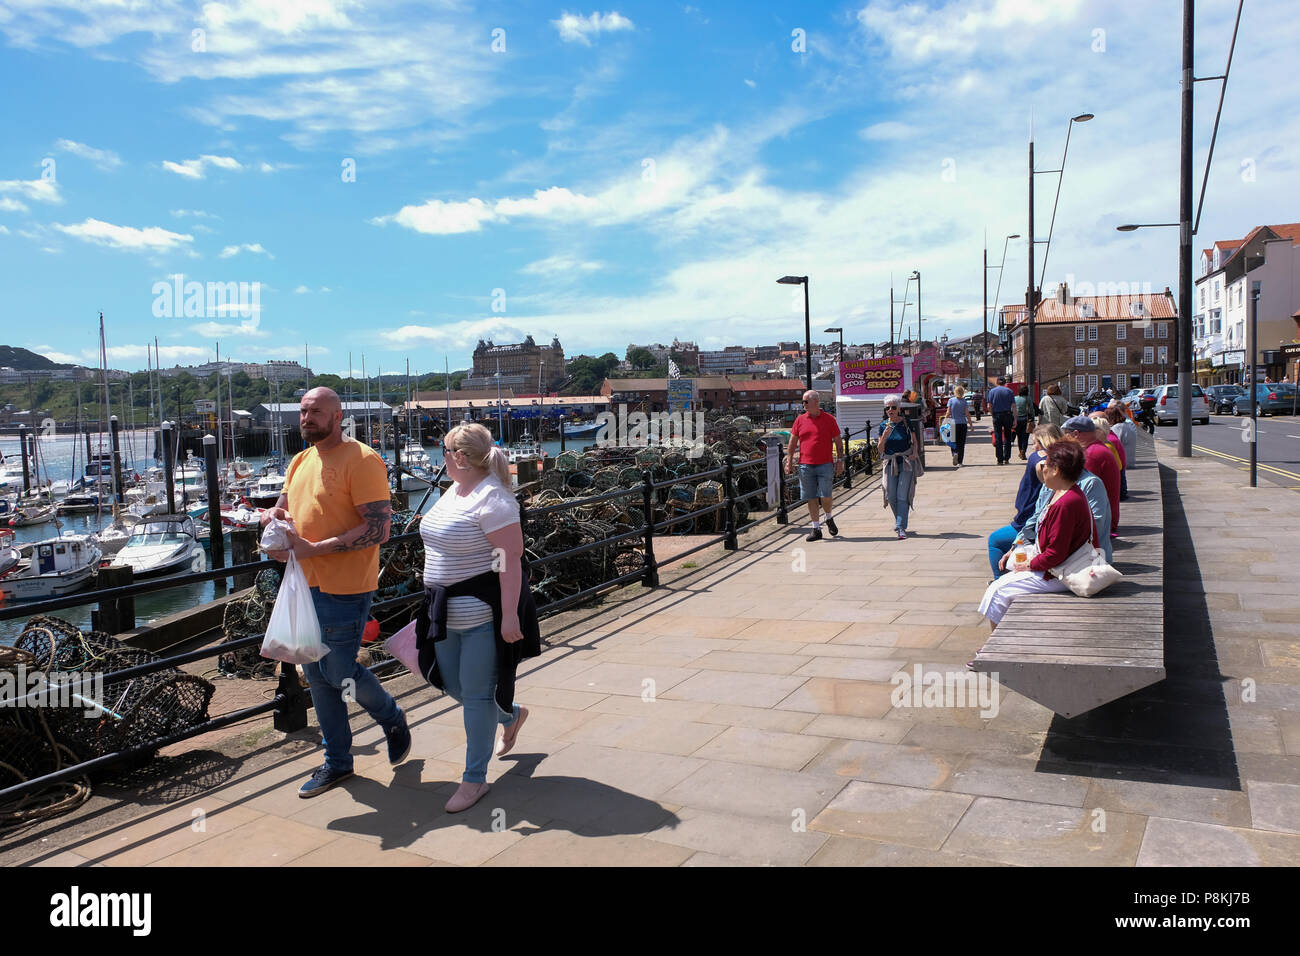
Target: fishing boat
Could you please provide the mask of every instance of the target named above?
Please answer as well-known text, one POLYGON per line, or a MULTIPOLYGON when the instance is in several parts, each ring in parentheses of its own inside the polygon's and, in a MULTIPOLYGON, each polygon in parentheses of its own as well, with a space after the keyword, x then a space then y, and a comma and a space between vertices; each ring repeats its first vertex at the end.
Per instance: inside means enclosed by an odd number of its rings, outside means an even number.
POLYGON ((19 555, 17 562, 12 562, 12 532, 0 532, 0 568, 8 563, 7 569, 0 573, 0 594, 7 600, 31 600, 61 596, 84 588, 91 582, 97 570, 101 556, 100 548, 92 536, 67 533, 59 537, 24 544, 16 548, 19 555), (9 544, 4 544, 3 535, 9 535, 9 544))
POLYGON ((50 504, 30 504, 18 506, 10 517, 8 523, 11 528, 32 526, 45 523, 55 518, 55 507, 50 504))
POLYGON ((56 513, 60 515, 93 513, 99 510, 106 504, 98 491, 79 491, 68 494, 56 507, 56 513))
POLYGON ((515 464, 520 461, 538 459, 543 457, 543 450, 540 444, 526 431, 525 434, 508 446, 507 451, 510 464, 515 464))
POLYGON ((565 423, 562 425, 563 433, 566 438, 579 438, 594 437, 601 427, 602 423, 593 420, 585 422, 575 422, 565 423))
POLYGON ((130 566, 136 578, 191 571, 196 572, 206 570, 207 563, 204 551, 198 540, 193 519, 187 514, 168 514, 152 516, 141 520, 134 528, 130 537, 113 562, 112 567, 130 566))

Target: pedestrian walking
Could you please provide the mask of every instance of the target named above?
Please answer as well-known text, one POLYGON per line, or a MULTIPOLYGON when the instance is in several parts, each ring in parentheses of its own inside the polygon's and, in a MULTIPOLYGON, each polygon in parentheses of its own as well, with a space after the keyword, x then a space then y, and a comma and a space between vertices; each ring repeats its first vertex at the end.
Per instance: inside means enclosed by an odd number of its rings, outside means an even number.
POLYGON ((426 601, 418 625, 421 670, 434 685, 462 704, 467 756, 461 784, 445 805, 452 814, 470 808, 490 790, 485 774, 492 755, 509 753, 529 715, 528 709, 514 702, 515 672, 520 660, 540 654, 540 630, 524 563, 519 504, 511 493, 507 454, 494 444, 490 432, 479 423, 454 426, 443 442, 447 472, 453 483, 421 520, 420 533, 424 544, 426 601), (496 743, 496 726, 503 727, 500 741, 496 743))
MULTIPOLYGON (((389 538, 391 505, 385 462, 374 450, 342 434, 342 405, 336 392, 320 386, 305 393, 300 404, 300 434, 310 447, 294 457, 287 472, 284 489, 275 507, 262 514, 262 525, 274 518, 291 519, 290 548, 306 575, 327 653, 320 660, 304 666, 325 750, 325 762, 299 790, 299 797, 313 798, 353 775, 352 736, 348 713, 349 699, 361 705, 385 730, 389 763, 398 764, 408 755, 412 741, 403 711, 370 671, 356 661, 379 573, 379 545, 389 538)), ((271 552, 275 560, 287 560, 290 551, 271 552)))
POLYGON ((968 417, 969 406, 964 397, 966 392, 963 386, 958 385, 954 391, 954 395, 948 401, 947 406, 948 416, 952 423, 954 448, 953 457, 953 465, 960 467, 964 462, 964 450, 966 444, 969 424, 968 417))
POLYGON ((1068 405, 1062 394, 1061 385, 1054 383, 1047 387, 1045 394, 1039 404, 1039 421, 1045 423, 1060 426, 1068 416, 1068 405))
POLYGON ((1037 530, 1038 554, 1027 560, 1019 560, 1014 553, 1004 556, 1003 564, 1009 573, 988 585, 978 610, 989 620, 991 631, 996 629, 1012 603, 1021 595, 1066 591, 1067 584, 1050 574, 1088 540, 1100 547, 1093 517, 1086 498, 1076 484, 1084 469, 1084 455, 1077 444, 1061 440, 1047 450, 1043 481, 1054 493, 1037 530))
POLYGON ((808 389, 801 398, 805 411, 798 416, 790 429, 791 440, 787 450, 785 467, 787 475, 793 474, 795 452, 799 452, 799 473, 801 496, 807 500, 812 529, 805 540, 814 541, 822 539, 819 511, 825 513, 827 529, 833 537, 839 534, 833 518, 833 480, 842 472, 844 465, 844 443, 837 421, 830 413, 820 409, 818 392, 808 389))
POLYGON ((895 533, 899 540, 906 539, 909 514, 914 502, 916 479, 923 472, 917 449, 917 437, 901 414, 901 395, 889 395, 884 402, 886 418, 878 427, 878 447, 883 473, 882 488, 885 506, 892 508, 895 518, 895 533))
POLYGON ((1015 432, 1021 460, 1027 460, 1027 453, 1029 433, 1033 423, 1033 405, 1029 395, 1029 390, 1027 386, 1021 386, 1014 400, 1015 418, 1015 432))
POLYGON ((995 387, 988 392, 986 399, 986 410, 992 415, 993 432, 996 458, 999 465, 1007 464, 1011 457, 1012 437, 1015 426, 1015 395, 1006 385, 1006 376, 999 376, 995 387))

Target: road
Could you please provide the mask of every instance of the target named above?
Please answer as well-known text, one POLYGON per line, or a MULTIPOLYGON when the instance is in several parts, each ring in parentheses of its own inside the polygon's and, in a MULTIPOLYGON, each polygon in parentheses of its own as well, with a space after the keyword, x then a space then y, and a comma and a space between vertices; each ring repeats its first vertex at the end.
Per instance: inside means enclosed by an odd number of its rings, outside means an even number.
MULTIPOLYGON (((1296 490, 1300 490, 1300 416, 1284 415, 1263 417, 1258 420, 1258 481, 1266 480, 1296 490)), ((1248 480, 1250 446, 1242 439, 1248 432, 1249 419, 1223 415, 1213 415, 1209 425, 1192 425, 1193 454, 1217 457, 1236 467, 1242 473, 1243 483, 1248 480)), ((1157 427, 1156 438, 1168 444, 1160 449, 1163 457, 1176 454, 1178 433, 1176 423, 1157 427)))

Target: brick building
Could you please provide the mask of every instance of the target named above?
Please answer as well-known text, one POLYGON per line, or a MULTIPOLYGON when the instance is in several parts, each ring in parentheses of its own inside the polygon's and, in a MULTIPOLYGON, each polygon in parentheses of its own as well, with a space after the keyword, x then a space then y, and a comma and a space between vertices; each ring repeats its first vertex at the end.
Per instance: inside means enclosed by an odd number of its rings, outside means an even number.
MULTIPOLYGON (((647 378, 613 379, 607 378, 602 384, 600 394, 609 398, 612 407, 624 402, 633 410, 648 412, 667 411, 667 380, 663 378, 647 378)), ((700 410, 722 409, 729 411, 732 407, 732 383, 724 376, 705 376, 693 378, 697 405, 700 410)))
MULTIPOLYGON (((1062 283, 1056 295, 1039 303, 1035 318, 1038 381, 1041 389, 1058 383, 1067 397, 1078 399, 1098 387, 1111 388, 1121 394, 1134 387, 1148 387, 1177 382, 1177 307, 1171 290, 1153 294, 1073 297, 1062 283)), ((1010 347, 1008 374, 1013 382, 1026 379, 1028 336, 1024 305, 1002 309, 1003 337, 1010 347)))
POLYGON ((745 379, 731 378, 732 408, 737 414, 767 416, 774 412, 799 409, 805 383, 798 379, 745 379))
POLYGON ((537 390, 540 369, 543 388, 549 390, 557 388, 564 378, 564 352, 557 337, 549 346, 539 346, 529 335, 522 344, 497 345, 490 341, 479 340, 473 354, 473 373, 462 381, 463 386, 468 389, 495 387, 497 383, 496 374, 500 370, 500 385, 522 391, 537 390))

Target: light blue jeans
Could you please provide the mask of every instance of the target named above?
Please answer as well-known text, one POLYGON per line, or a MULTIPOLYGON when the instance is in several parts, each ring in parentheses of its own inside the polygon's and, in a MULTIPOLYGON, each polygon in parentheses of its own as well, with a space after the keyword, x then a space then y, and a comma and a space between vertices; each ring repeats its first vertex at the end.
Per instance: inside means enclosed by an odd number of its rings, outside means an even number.
POLYGON ((466 753, 466 767, 462 780, 467 783, 485 783, 488 764, 494 751, 497 725, 510 726, 519 716, 519 705, 513 704, 511 714, 501 710, 495 701, 497 666, 494 622, 489 621, 479 625, 464 629, 447 628, 446 637, 434 645, 437 662, 446 693, 462 705, 467 742, 466 753))
POLYGON ((896 517, 895 530, 907 530, 909 508, 908 502, 915 477, 914 467, 910 462, 902 461, 896 470, 887 471, 886 498, 896 517))
POLYGON ((350 595, 331 595, 313 587, 311 593, 322 634, 322 642, 330 651, 318 661, 304 665, 303 669, 308 679, 314 708, 325 748, 325 763, 333 771, 344 772, 353 770, 352 737, 348 714, 348 702, 355 699, 387 732, 404 720, 400 707, 369 669, 356 661, 374 592, 350 595))

